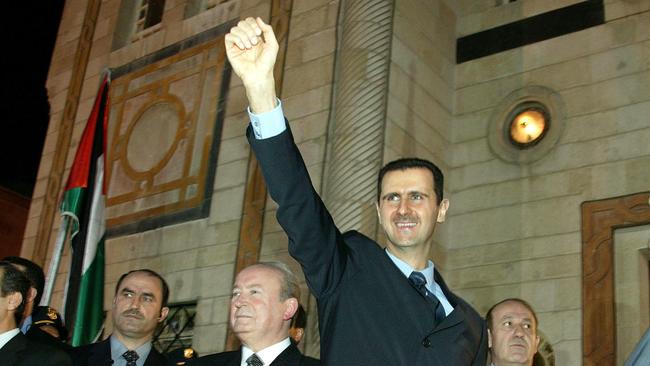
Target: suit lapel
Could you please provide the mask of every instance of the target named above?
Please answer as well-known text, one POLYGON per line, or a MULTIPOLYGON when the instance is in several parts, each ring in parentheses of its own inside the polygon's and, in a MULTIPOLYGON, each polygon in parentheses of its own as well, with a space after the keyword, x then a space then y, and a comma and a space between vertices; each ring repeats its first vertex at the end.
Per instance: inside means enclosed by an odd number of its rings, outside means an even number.
POLYGON ((88 365, 99 366, 108 365, 106 366, 112 365, 113 361, 112 362, 110 343, 110 337, 105 340, 98 343, 91 349, 90 354, 88 358, 88 365))
POLYGON ((3 346, 0 350, 0 359, 3 360, 3 366, 5 363, 10 366, 16 363, 20 358, 20 354, 24 352, 27 348, 27 340, 22 333, 19 332, 3 346))
POLYGON ((434 270, 434 280, 438 283, 441 288, 447 299, 454 308, 454 310, 439 323, 434 330, 435 332, 457 325, 465 320, 465 315, 461 307, 457 297, 451 292, 444 281, 442 277, 437 270, 434 270))
POLYGON ((154 366, 163 365, 166 363, 166 359, 152 346, 152 347, 146 360, 145 361, 144 366, 154 366))
POLYGON ((298 349, 292 344, 284 350, 269 366, 296 366, 300 364, 301 355, 298 349))
POLYGON ((231 363, 230 361, 226 366, 238 366, 241 364, 242 358, 242 356, 241 347, 238 353, 237 351, 237 356, 231 359, 231 363))

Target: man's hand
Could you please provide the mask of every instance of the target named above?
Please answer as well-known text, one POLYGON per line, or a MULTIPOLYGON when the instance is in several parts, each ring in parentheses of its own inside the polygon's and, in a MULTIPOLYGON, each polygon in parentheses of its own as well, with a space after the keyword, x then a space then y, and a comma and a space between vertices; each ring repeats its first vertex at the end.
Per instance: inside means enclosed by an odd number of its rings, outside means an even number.
POLYGON ((228 59, 235 73, 242 79, 252 111, 256 113, 266 112, 274 108, 276 104, 276 98, 273 71, 279 47, 271 26, 264 23, 258 16, 257 18, 248 18, 239 22, 225 37, 225 46, 228 59))

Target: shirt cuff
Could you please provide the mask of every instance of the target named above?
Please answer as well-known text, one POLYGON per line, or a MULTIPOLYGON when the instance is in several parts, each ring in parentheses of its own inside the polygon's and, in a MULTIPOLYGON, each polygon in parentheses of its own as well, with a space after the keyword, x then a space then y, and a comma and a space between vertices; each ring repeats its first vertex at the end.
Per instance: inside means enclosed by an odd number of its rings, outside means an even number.
POLYGON ((256 139, 264 139, 276 136, 280 134, 286 130, 286 125, 281 102, 278 98, 277 105, 273 110, 259 114, 253 114, 249 106, 247 109, 254 135, 256 139))

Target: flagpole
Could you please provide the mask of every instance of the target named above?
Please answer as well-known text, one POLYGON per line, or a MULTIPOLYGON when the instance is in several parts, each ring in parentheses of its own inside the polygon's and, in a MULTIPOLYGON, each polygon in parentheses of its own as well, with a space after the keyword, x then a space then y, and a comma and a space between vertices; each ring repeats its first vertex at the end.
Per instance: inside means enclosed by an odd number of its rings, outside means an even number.
MULTIPOLYGON (((63 253, 70 226, 70 214, 64 212, 62 215, 62 222, 56 239, 55 246, 45 283, 43 295, 39 305, 45 306, 49 306, 58 270, 63 253)), ((105 78, 110 84, 111 72, 111 68, 106 68, 101 72, 100 88, 105 78)), ((65 301, 67 294, 64 297, 63 307, 65 307, 65 301)), ((76 230, 72 235, 76 235, 76 230)), ((66 294, 67 292, 67 284, 66 286, 66 294)))
POLYGON ((45 306, 49 306, 53 289, 64 248, 64 246, 67 236, 69 228, 69 221, 70 219, 68 215, 63 215, 61 225, 56 239, 55 246, 45 283, 44 292, 39 305, 45 306))

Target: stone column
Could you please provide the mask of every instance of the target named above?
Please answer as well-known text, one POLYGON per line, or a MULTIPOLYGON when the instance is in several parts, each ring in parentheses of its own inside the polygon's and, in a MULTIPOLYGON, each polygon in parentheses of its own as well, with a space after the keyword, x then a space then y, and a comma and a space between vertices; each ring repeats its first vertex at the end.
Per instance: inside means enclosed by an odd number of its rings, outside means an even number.
MULTIPOLYGON (((334 86, 328 135, 328 150, 323 182, 323 199, 338 226, 341 231, 355 229, 374 239, 377 234, 377 219, 375 207, 377 173, 383 163, 384 133, 387 104, 394 5, 394 0, 340 0, 334 86)), ((309 315, 304 349, 308 355, 318 355, 320 350, 317 317, 309 315)), ((316 302, 309 299, 308 314, 317 314, 316 302)))
POLYGON ((383 161, 384 133, 387 103, 394 4, 394 0, 342 0, 339 17, 335 79, 329 135, 328 154, 324 179, 324 200, 341 231, 354 229, 374 238, 377 232, 377 218, 374 206, 376 199, 376 177, 383 161))

